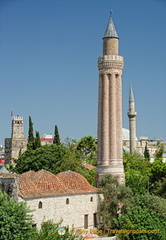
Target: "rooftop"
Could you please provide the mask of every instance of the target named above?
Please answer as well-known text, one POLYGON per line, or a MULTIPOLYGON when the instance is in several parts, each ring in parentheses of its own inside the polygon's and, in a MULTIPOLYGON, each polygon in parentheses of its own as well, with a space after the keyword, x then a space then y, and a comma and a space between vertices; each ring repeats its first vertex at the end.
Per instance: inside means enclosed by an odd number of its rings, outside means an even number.
POLYGON ((86 179, 80 174, 72 171, 68 171, 62 172, 56 175, 55 175, 50 172, 46 170, 40 170, 36 172, 32 171, 29 171, 22 174, 4 173, 0 173, 0 178, 18 178, 19 180, 19 188, 18 195, 25 199, 28 198, 43 197, 48 196, 76 194, 83 193, 87 193, 98 192, 98 189, 90 185, 86 179))
POLYGON ((119 39, 118 35, 116 31, 116 29, 113 22, 112 15, 110 15, 110 16, 106 30, 104 36, 104 38, 115 38, 119 39))

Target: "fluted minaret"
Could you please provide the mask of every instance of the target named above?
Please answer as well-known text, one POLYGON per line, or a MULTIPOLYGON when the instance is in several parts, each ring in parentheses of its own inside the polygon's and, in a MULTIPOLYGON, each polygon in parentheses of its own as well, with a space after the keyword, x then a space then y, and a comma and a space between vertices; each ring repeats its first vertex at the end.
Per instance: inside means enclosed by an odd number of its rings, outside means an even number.
POLYGON ((109 173, 114 175, 118 175, 121 183, 124 182, 124 170, 122 156, 122 85, 121 80, 123 65, 123 57, 118 55, 118 51, 119 39, 111 15, 103 38, 103 56, 99 57, 98 61, 99 77, 99 84, 98 107, 98 164, 97 168, 98 174, 98 179, 104 174, 109 173))
POLYGON ((128 114, 129 120, 129 124, 130 140, 130 153, 133 153, 136 148, 136 118, 137 112, 135 110, 135 104, 133 90, 131 85, 130 87, 129 104, 129 110, 128 114))

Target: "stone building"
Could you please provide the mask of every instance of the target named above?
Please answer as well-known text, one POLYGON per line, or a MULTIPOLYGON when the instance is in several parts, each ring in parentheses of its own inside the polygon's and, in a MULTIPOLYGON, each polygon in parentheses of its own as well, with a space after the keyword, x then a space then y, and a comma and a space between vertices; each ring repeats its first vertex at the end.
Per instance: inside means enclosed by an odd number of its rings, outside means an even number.
MULTIPOLYGON (((14 116, 12 120, 11 137, 12 138, 5 138, 5 155, 4 153, 5 164, 14 164, 14 163, 13 159, 17 159, 19 155, 20 150, 22 154, 24 152, 27 150, 27 145, 28 139, 24 137, 24 122, 23 117, 19 116, 14 116)), ((53 142, 53 138, 52 134, 44 134, 42 138, 40 139, 41 141, 41 145, 52 144, 53 142)), ((1 165, 1 161, 0 163, 1 165)))
MULTIPOLYGON (((153 162, 155 158, 156 151, 158 150, 158 141, 160 141, 164 146, 166 150, 166 143, 161 139, 150 139, 146 136, 141 136, 138 140, 136 137, 135 144, 135 151, 139 153, 143 156, 144 156, 144 154, 146 143, 150 154, 150 161, 153 162)), ((124 137, 122 143, 123 141, 123 151, 130 152, 130 143, 129 130, 127 129, 123 129, 124 137)), ((163 154, 163 162, 165 162, 166 161, 165 154, 163 154)))
POLYGON ((119 38, 117 33, 111 15, 103 38, 103 56, 98 58, 99 80, 98 110, 98 162, 97 167, 98 179, 104 174, 108 173, 119 176, 119 180, 122 184, 125 179, 123 163, 122 156, 122 79, 121 81, 123 66, 123 57, 118 55, 119 38))
POLYGON ((45 170, 41 170, 37 172, 29 171, 22 174, 0 173, 0 188, 18 201, 25 201, 32 211, 34 209, 33 216, 34 224, 40 230, 41 223, 45 221, 52 220, 55 224, 63 220, 60 226, 67 226, 71 229, 93 229, 97 227, 97 209, 99 197, 98 189, 90 185, 86 179, 81 175, 75 172, 69 171, 62 172, 56 175, 52 174, 52 173, 45 170))
POLYGON ((14 116, 12 120, 12 125, 11 138, 5 138, 5 164, 14 164, 14 163, 13 159, 17 159, 19 155, 19 152, 25 152, 27 148, 27 140, 28 139, 24 138, 24 126, 23 117, 19 116, 14 116))

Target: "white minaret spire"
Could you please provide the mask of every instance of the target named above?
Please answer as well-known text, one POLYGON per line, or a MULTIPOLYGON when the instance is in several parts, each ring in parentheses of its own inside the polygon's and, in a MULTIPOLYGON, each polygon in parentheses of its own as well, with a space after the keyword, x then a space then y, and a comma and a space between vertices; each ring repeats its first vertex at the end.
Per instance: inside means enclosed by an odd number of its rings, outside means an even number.
POLYGON ((130 89, 129 102, 129 110, 128 114, 129 120, 129 124, 130 140, 130 153, 133 153, 136 148, 136 118, 137 112, 135 110, 135 105, 134 96, 133 92, 132 85, 130 85, 130 89))
POLYGON ((98 108, 98 164, 97 168, 98 174, 98 179, 104 174, 108 173, 120 176, 120 183, 124 182, 124 170, 122 158, 122 85, 121 80, 123 65, 123 57, 118 55, 118 50, 119 38, 117 33, 111 15, 103 38, 103 56, 98 58, 99 80, 99 85, 98 108))

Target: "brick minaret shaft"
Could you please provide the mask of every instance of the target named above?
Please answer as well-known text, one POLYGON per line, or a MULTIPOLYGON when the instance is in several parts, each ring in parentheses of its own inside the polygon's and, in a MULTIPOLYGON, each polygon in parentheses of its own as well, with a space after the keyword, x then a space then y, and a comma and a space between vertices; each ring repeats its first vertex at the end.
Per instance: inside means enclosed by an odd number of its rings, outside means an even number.
POLYGON ((119 40, 111 15, 103 39, 103 56, 98 58, 99 80, 98 119, 98 165, 97 169, 98 173, 98 180, 104 174, 109 173, 120 177, 120 182, 123 183, 124 181, 124 170, 122 156, 122 83, 121 81, 123 65, 123 57, 118 55, 118 48, 119 40))
POLYGON ((130 153, 133 153, 135 151, 136 147, 136 117, 137 113, 135 111, 135 105, 134 96, 132 88, 132 86, 130 86, 129 104, 129 110, 128 114, 129 120, 129 124, 130 140, 130 153))

